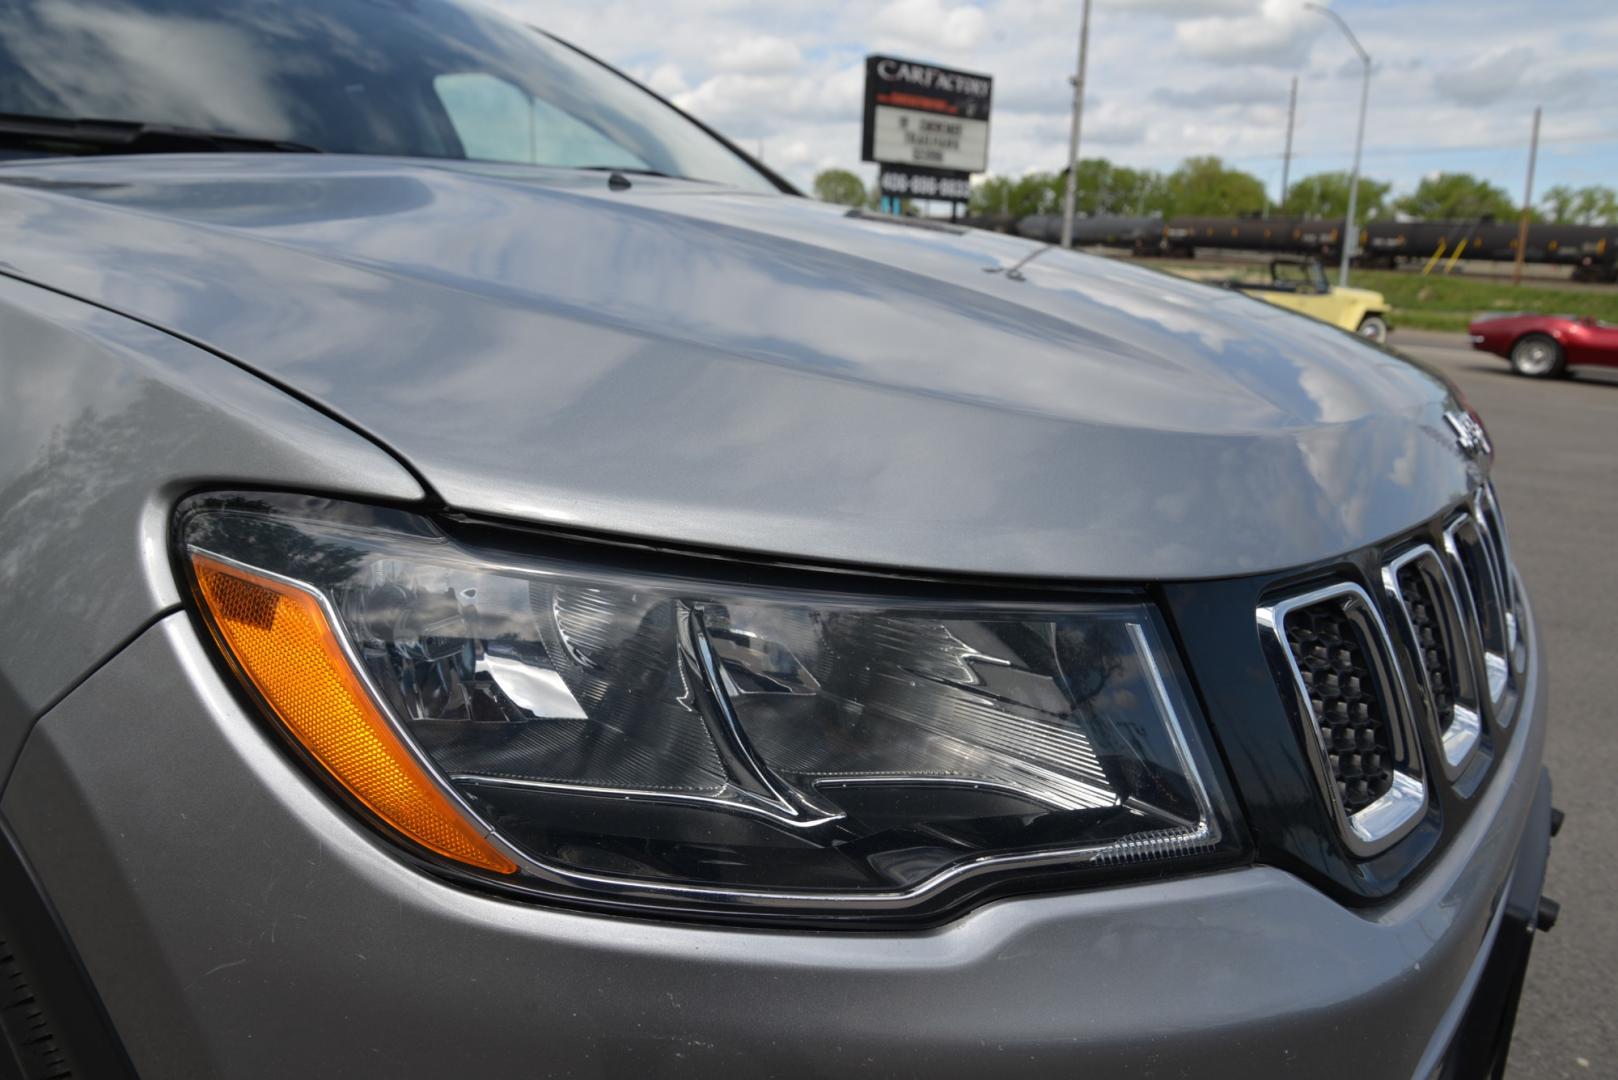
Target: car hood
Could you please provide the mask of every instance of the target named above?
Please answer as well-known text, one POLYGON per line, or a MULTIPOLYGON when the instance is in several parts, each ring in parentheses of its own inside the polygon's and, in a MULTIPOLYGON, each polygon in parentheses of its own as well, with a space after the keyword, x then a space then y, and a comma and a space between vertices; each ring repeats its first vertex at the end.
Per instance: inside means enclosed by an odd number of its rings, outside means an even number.
POLYGON ((1471 467, 1441 419, 1450 395, 1439 378, 1335 330, 1228 291, 993 234, 899 223, 791 197, 750 195, 697 183, 631 176, 627 191, 601 173, 334 156, 188 155, 0 166, 4 270, 177 333, 261 374, 366 433, 403 459, 452 509, 696 546, 928 571, 1091 579, 1173 579, 1259 572, 1331 557, 1411 526, 1464 495, 1471 467))

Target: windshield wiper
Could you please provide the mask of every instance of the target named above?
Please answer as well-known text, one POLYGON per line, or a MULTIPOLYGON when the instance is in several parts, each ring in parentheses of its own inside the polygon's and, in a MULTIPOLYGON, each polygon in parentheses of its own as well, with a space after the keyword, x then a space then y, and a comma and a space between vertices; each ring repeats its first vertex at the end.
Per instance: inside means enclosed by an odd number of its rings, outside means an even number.
POLYGON ((291 141, 213 132, 181 126, 131 121, 53 118, 0 113, 0 145, 51 153, 90 155, 113 154, 210 152, 263 152, 320 153, 319 148, 291 141))

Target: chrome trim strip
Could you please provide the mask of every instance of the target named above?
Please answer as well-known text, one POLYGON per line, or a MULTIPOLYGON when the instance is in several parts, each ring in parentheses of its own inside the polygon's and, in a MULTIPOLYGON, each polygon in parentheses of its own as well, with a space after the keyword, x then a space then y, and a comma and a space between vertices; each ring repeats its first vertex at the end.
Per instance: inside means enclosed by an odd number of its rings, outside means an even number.
POLYGON ((1475 748, 1481 736, 1481 718, 1477 712, 1457 704, 1454 708, 1450 725, 1442 733, 1441 740, 1446 763, 1452 772, 1459 773, 1475 748))
POLYGON ((1447 778, 1457 779, 1481 738, 1481 727, 1476 690, 1478 681, 1471 635, 1459 604, 1455 585, 1445 562, 1429 544, 1421 544, 1385 564, 1382 569, 1383 586, 1391 602, 1402 615, 1415 667, 1419 673, 1432 733, 1442 748, 1447 778), (1451 671, 1453 703, 1449 723, 1441 726, 1436 698, 1413 617, 1398 578, 1405 568, 1419 563, 1427 568, 1429 589, 1434 592, 1435 616, 1447 621, 1445 645, 1451 671))
POLYGON ((1508 656, 1515 654, 1518 638, 1518 628, 1516 614, 1516 592, 1513 580, 1513 565, 1507 533, 1492 480, 1479 487, 1475 499, 1478 516, 1493 543, 1497 564, 1495 570, 1505 611, 1506 645, 1508 656))
POLYGON ((1484 639, 1484 631, 1480 604, 1491 604, 1501 622, 1503 638, 1505 608, 1501 601, 1494 569, 1494 559, 1490 540, 1471 513, 1462 513, 1444 529, 1444 544, 1455 578, 1466 585, 1467 613, 1471 626, 1478 663, 1486 678, 1489 705, 1493 708, 1497 722, 1503 727, 1508 726, 1510 718, 1502 714, 1501 707, 1509 680, 1506 656, 1484 639), (1467 570, 1458 532, 1467 527, 1472 528, 1483 562, 1482 581, 1474 582, 1467 570))
POLYGON ((1369 857, 1396 843, 1416 825, 1427 802, 1421 752, 1412 723, 1410 697, 1383 617, 1367 592, 1357 584, 1346 582, 1287 597, 1256 610, 1257 621, 1273 662, 1278 658, 1291 673, 1298 721, 1305 726, 1310 762, 1322 795, 1330 809, 1346 845, 1356 856, 1369 857), (1370 674, 1380 679, 1393 765, 1393 785, 1381 798, 1356 813, 1349 814, 1337 790, 1325 737, 1311 704, 1308 687, 1286 636, 1286 620, 1296 610, 1332 600, 1341 604, 1344 614, 1362 621, 1371 661, 1379 670, 1370 674))
POLYGON ((1395 771, 1389 791, 1380 798, 1349 818, 1350 826, 1361 842, 1367 845, 1376 845, 1408 823, 1412 823, 1426 804, 1426 790, 1423 782, 1400 771, 1395 771))
MULTIPOLYGON (((1506 658, 1497 652, 1485 650, 1484 658, 1491 701, 1498 705, 1502 702, 1509 679, 1509 670, 1506 658)), ((1499 720, 1503 728, 1509 725, 1511 716, 1502 709, 1499 720)))

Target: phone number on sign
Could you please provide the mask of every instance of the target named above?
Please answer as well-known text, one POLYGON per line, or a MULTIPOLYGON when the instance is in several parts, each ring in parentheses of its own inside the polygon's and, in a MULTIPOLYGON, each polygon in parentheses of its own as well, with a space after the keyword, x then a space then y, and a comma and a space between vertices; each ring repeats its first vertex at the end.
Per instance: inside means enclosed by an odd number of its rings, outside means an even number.
POLYGON ((962 178, 952 178, 884 172, 880 178, 881 191, 887 195, 958 200, 969 200, 971 193, 970 180, 962 178))

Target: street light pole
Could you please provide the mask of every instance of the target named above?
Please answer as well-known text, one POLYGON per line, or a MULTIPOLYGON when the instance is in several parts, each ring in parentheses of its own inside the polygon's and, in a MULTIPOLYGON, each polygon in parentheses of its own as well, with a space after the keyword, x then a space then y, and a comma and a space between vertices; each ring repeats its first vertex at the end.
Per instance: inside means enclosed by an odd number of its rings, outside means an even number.
POLYGON ((1532 200, 1542 109, 1537 105, 1534 114, 1524 201, 1520 219, 1513 271, 1513 285, 1520 285, 1524 266, 1532 206, 1532 200))
POLYGON ((1340 271, 1340 286, 1348 287, 1350 263, 1357 243, 1359 231, 1356 221, 1358 188, 1371 73, 1371 59, 1345 22, 1335 11, 1316 3, 1306 3, 1302 6, 1330 18, 1341 30, 1361 60, 1363 68, 1360 107, 1347 210, 1344 227, 1340 271))
POLYGON ((1294 129, 1297 98, 1298 77, 1292 76, 1290 94, 1280 195, 1281 213, 1285 215, 1285 207, 1288 199, 1290 166, 1292 155, 1294 129))
POLYGON ((1071 250, 1076 197, 1076 175, 1080 143, 1082 110, 1086 69, 1088 36, 1090 20, 1091 0, 1083 0, 1076 76, 1071 79, 1074 90, 1071 119, 1067 172, 1063 208, 1063 221, 1060 245, 1071 250))

